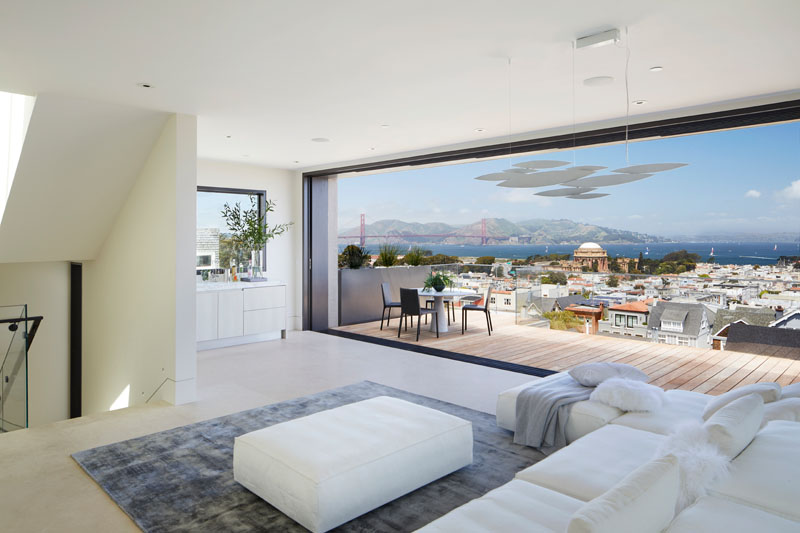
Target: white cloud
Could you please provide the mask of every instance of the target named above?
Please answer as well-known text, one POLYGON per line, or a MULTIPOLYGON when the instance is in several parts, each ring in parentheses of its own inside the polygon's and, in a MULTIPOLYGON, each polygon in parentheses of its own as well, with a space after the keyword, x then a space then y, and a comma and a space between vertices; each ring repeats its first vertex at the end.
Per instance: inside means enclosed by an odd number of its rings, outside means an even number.
POLYGON ((780 192, 779 196, 780 196, 786 199, 795 200, 800 200, 800 179, 794 181, 787 187, 780 192))
POLYGON ((758 198, 761 196, 761 192, 757 190, 749 190, 743 195, 747 198, 758 198))
POLYGON ((552 205, 552 200, 549 198, 535 195, 528 189, 510 189, 495 192, 490 195, 490 200, 516 204, 523 203, 532 203, 542 207, 546 207, 552 205))
POLYGON ((630 219, 636 220, 644 218, 642 215, 638 214, 632 214, 627 217, 630 219))

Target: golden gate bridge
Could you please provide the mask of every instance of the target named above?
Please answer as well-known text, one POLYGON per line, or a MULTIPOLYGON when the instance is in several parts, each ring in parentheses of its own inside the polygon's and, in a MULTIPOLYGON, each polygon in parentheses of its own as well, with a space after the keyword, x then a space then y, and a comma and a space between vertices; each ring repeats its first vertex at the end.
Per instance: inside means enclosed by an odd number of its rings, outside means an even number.
MULTIPOLYGON (((481 235, 476 235, 456 233, 432 234, 421 234, 399 233, 378 235, 366 234, 365 225, 365 214, 362 213, 360 219, 360 235, 339 235, 338 239, 352 239, 359 238, 360 246, 365 246, 367 238, 396 238, 400 237, 405 238, 412 237, 416 238, 425 237, 432 237, 445 238, 449 237, 468 238, 481 238, 481 245, 488 244, 489 235, 487 235, 486 222, 486 218, 481 219, 481 235)), ((509 237, 497 236, 492 235, 491 238, 500 239, 509 237)))

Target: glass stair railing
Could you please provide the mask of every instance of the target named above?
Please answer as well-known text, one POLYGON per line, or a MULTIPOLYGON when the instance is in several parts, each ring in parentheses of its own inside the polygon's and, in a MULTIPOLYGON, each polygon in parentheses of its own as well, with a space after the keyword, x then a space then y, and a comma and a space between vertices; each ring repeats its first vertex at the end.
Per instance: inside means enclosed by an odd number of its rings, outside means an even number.
POLYGON ((28 427, 28 350, 43 317, 28 317, 26 305, 0 306, 0 432, 7 432, 28 427))

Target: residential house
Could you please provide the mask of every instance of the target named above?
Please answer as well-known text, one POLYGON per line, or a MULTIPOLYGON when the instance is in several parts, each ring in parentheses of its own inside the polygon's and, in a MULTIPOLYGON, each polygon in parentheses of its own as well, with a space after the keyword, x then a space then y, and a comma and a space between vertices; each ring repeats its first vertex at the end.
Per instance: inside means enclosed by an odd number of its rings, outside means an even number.
POLYGON ((800 310, 794 310, 790 312, 785 314, 784 314, 778 318, 774 321, 767 325, 771 327, 783 328, 796 329, 800 329, 800 310))
POLYGON ((711 330, 712 348, 719 350, 725 349, 730 324, 734 322, 758 326, 769 326, 775 318, 775 312, 767 308, 750 308, 739 306, 735 310, 725 309, 718 310, 715 316, 711 330))
POLYGON ((800 359, 800 330, 796 329, 756 326, 737 322, 730 325, 726 346, 726 350, 743 352, 754 354, 762 354, 791 359, 800 359))
POLYGON ((599 332, 617 335, 629 336, 643 338, 647 338, 648 334, 648 318, 650 311, 650 305, 654 301, 650 299, 648 300, 630 302, 609 307, 607 311, 607 318, 602 320, 599 325, 599 332))
POLYGON ((710 328, 707 309, 701 304, 691 304, 656 301, 650 310, 648 325, 648 336, 654 342, 683 346, 702 347, 707 347, 708 343, 710 328))

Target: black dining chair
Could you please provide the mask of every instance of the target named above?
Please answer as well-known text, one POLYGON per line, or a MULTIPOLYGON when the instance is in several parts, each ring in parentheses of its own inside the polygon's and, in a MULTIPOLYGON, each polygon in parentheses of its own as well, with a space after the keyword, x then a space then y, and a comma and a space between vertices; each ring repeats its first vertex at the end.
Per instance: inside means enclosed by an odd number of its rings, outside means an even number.
POLYGON ((485 295, 483 305, 467 304, 462 306, 462 336, 467 328, 467 311, 480 311, 484 313, 486 318, 489 337, 493 328, 490 315, 489 305, 492 291, 492 287, 490 285, 485 295))
POLYGON ((413 317, 417 316, 417 331, 416 340, 419 341, 421 319, 422 315, 433 314, 432 318, 436 323, 436 336, 439 337, 438 318, 438 314, 436 310, 421 308, 419 300, 419 292, 415 289, 400 288, 401 304, 401 317, 398 329, 398 338, 400 337, 403 321, 403 317, 412 317, 412 329, 413 327, 413 317))
MULTIPOLYGON (((387 309, 389 310, 386 319, 386 324, 388 328, 389 322, 391 316, 391 312, 392 308, 400 308, 402 303, 392 301, 390 286, 389 282, 383 282, 381 285, 381 293, 383 302, 383 306, 380 329, 383 330, 383 325, 384 315, 387 309)), ((413 328, 413 321, 412 326, 413 328)))

